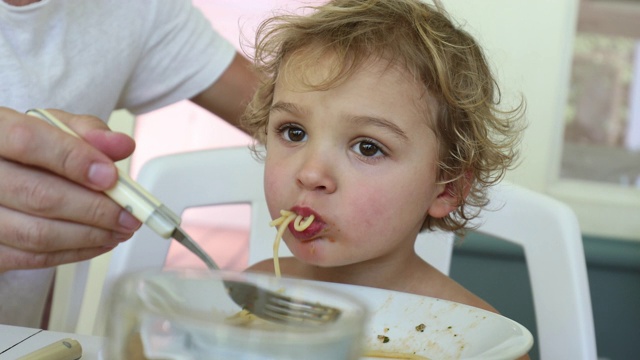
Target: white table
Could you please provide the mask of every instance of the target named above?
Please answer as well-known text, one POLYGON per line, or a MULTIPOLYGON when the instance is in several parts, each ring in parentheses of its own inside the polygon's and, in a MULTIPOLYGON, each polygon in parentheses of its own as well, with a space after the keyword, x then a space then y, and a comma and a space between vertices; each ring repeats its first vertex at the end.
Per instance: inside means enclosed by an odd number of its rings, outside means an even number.
POLYGON ((28 328, 5 325, 0 324, 0 360, 14 360, 59 340, 70 338, 77 340, 82 345, 83 353, 82 360, 99 360, 99 352, 102 346, 102 337, 47 331, 39 329, 28 328))

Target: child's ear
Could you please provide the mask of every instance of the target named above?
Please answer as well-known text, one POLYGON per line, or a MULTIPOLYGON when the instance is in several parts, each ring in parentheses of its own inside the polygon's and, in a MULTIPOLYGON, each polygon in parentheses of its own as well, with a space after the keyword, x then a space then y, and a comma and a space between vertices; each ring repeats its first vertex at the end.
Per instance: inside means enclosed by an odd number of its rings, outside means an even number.
POLYGON ((470 176, 461 176, 460 178, 453 181, 438 185, 440 191, 435 200, 434 200, 429 208, 428 213, 432 218, 442 218, 458 208, 461 204, 462 199, 465 199, 470 192, 471 186, 470 176), (462 191, 462 194, 457 194, 456 191, 462 191), (453 186, 457 183, 463 186, 453 186))

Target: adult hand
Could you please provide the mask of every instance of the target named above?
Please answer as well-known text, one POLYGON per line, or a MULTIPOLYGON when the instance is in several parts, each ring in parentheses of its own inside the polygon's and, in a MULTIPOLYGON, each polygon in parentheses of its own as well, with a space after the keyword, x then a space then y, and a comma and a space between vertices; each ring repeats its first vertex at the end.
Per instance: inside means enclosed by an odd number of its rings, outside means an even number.
POLYGON ((135 147, 134 141, 127 135, 113 132, 98 118, 50 110, 52 114, 72 128, 82 139, 70 135, 37 118, 0 106, 0 273, 8 270, 47 267, 88 259, 108 251, 121 242, 131 237, 134 231, 142 224, 101 192, 117 184, 117 172, 114 162, 130 155, 135 147))

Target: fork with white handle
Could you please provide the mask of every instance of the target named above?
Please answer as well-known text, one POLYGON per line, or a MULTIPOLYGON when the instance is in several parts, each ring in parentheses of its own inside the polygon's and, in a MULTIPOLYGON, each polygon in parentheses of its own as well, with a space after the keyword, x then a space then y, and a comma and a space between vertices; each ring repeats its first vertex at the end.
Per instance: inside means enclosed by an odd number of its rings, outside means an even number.
MULTIPOLYGON (((232 300, 242 308, 261 318, 271 321, 307 324, 319 324, 333 322, 340 316, 340 310, 335 308, 293 298, 240 281, 224 281, 225 285, 232 300)), ((135 217, 165 239, 171 238, 175 239, 200 258, 211 269, 220 270, 213 260, 180 226, 181 218, 133 180, 126 174, 119 172, 117 185, 104 193, 131 213, 135 217)), ((72 135, 79 137, 75 132, 47 111, 42 109, 31 109, 27 114, 38 118, 72 135)))

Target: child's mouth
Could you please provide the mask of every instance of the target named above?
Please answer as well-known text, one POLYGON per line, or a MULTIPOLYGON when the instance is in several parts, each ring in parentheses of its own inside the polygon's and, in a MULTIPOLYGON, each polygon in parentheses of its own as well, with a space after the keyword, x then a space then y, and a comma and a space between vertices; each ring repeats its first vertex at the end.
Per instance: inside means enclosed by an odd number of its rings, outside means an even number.
POLYGON ((289 223, 288 229, 296 239, 303 241, 312 239, 316 236, 323 230, 326 225, 319 215, 309 208, 305 207, 295 207, 290 210, 304 217, 303 222, 310 216, 313 215, 314 217, 313 221, 305 230, 299 231, 295 229, 294 222, 289 223))
POLYGON ((293 222, 289 224, 288 227, 289 230, 296 239, 304 241, 312 239, 320 233, 324 227, 325 224, 318 221, 314 220, 312 224, 303 231, 299 231, 295 230, 293 222))

